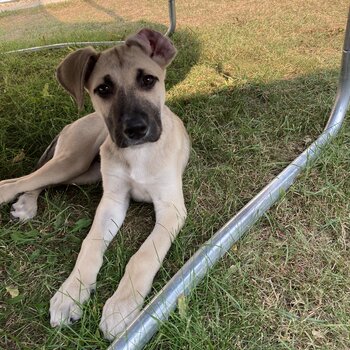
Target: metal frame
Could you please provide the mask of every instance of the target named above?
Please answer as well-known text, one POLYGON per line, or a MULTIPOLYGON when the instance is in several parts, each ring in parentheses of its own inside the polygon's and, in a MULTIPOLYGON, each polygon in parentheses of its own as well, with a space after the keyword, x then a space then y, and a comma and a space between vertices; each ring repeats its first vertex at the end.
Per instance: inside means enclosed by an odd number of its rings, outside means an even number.
POLYGON ((319 155, 322 150, 338 133, 344 120, 350 97, 350 10, 349 8, 342 58, 338 89, 334 105, 327 124, 323 132, 314 143, 313 143, 276 177, 212 237, 195 254, 176 274, 142 311, 137 318, 119 338, 114 341, 108 349, 113 350, 131 350, 140 349, 149 341, 163 321, 167 319, 169 315, 176 307, 178 298, 183 295, 188 295, 202 279, 208 271, 242 236, 281 196, 292 184, 298 175, 319 155))
MULTIPOLYGON (((84 42, 70 42, 53 44, 34 47, 12 50, 5 53, 16 53, 35 52, 44 50, 49 49, 59 49, 67 47, 92 45, 97 46, 105 46, 116 45, 124 43, 124 41, 103 41, 93 42, 88 41, 84 42)), ((175 31, 176 23, 175 0, 168 0, 169 22, 169 26, 165 34, 165 35, 170 37, 175 31)))

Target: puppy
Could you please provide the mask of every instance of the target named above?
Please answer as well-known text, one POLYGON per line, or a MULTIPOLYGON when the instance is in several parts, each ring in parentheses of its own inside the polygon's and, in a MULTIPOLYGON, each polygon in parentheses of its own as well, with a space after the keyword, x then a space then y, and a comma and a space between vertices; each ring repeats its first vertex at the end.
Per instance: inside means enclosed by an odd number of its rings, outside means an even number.
POLYGON ((80 318, 82 313, 81 306, 89 297, 96 284, 96 278, 103 261, 103 254, 122 224, 131 198, 137 201, 153 202, 156 214, 156 223, 151 233, 128 263, 117 289, 104 305, 100 327, 105 337, 111 340, 128 326, 138 314, 151 287, 153 279, 172 243, 184 223, 186 216, 182 186, 182 175, 188 161, 190 146, 189 137, 181 121, 165 104, 165 87, 164 82, 166 68, 176 55, 176 50, 168 38, 153 30, 145 29, 128 38, 124 44, 99 53, 91 48, 81 49, 68 55, 57 69, 57 80, 74 98, 79 108, 83 106, 84 89, 89 93, 95 112, 84 117, 65 127, 46 150, 39 162, 37 170, 26 176, 0 182, 0 204, 10 201, 23 192, 12 208, 12 215, 23 221, 35 216, 37 209, 37 199, 41 190, 48 186, 63 183, 85 184, 97 181, 102 177, 103 195, 96 212, 92 226, 84 241, 72 272, 50 301, 50 322, 53 327, 68 324, 80 318))

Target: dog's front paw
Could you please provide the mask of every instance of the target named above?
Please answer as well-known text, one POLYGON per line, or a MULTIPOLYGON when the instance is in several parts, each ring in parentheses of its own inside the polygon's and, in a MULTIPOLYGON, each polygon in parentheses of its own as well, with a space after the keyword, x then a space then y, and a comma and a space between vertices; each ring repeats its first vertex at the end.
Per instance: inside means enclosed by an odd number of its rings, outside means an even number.
POLYGON ((60 288, 50 300, 50 323, 52 327, 70 324, 80 318, 82 314, 82 304, 89 298, 91 289, 83 285, 77 278, 73 278, 69 277, 62 285, 60 288))
POLYGON ((134 297, 121 299, 114 295, 108 299, 104 306, 101 320, 100 324, 100 328, 103 333, 105 338, 111 341, 119 334, 123 332, 126 328, 136 317, 139 313, 142 305, 140 302, 136 302, 134 297))

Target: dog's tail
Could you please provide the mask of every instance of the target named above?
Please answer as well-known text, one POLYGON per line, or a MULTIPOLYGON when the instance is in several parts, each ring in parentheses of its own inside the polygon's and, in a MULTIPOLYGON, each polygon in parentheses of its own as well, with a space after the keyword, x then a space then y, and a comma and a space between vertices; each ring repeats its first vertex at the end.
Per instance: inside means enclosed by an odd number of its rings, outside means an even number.
POLYGON ((60 135, 59 133, 52 141, 48 147, 46 149, 40 158, 35 168, 35 170, 36 170, 40 168, 51 159, 52 159, 55 152, 56 147, 58 139, 60 135))

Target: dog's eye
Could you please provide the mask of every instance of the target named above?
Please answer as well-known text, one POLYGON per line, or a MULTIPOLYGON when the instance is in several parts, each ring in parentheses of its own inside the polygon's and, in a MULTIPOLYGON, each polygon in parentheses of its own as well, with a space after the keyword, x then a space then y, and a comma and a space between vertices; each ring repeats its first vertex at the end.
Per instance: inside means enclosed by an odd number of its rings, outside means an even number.
POLYGON ((139 87, 144 90, 151 90, 159 79, 155 76, 149 74, 145 74, 145 71, 142 69, 138 69, 136 79, 137 82, 139 87))
POLYGON ((109 84, 104 83, 102 84, 101 84, 94 89, 94 92, 98 95, 103 98, 110 96, 113 92, 113 87, 109 84))
POLYGON ((142 77, 141 84, 143 88, 150 89, 153 87, 158 79, 155 77, 151 75, 146 75, 142 77))

